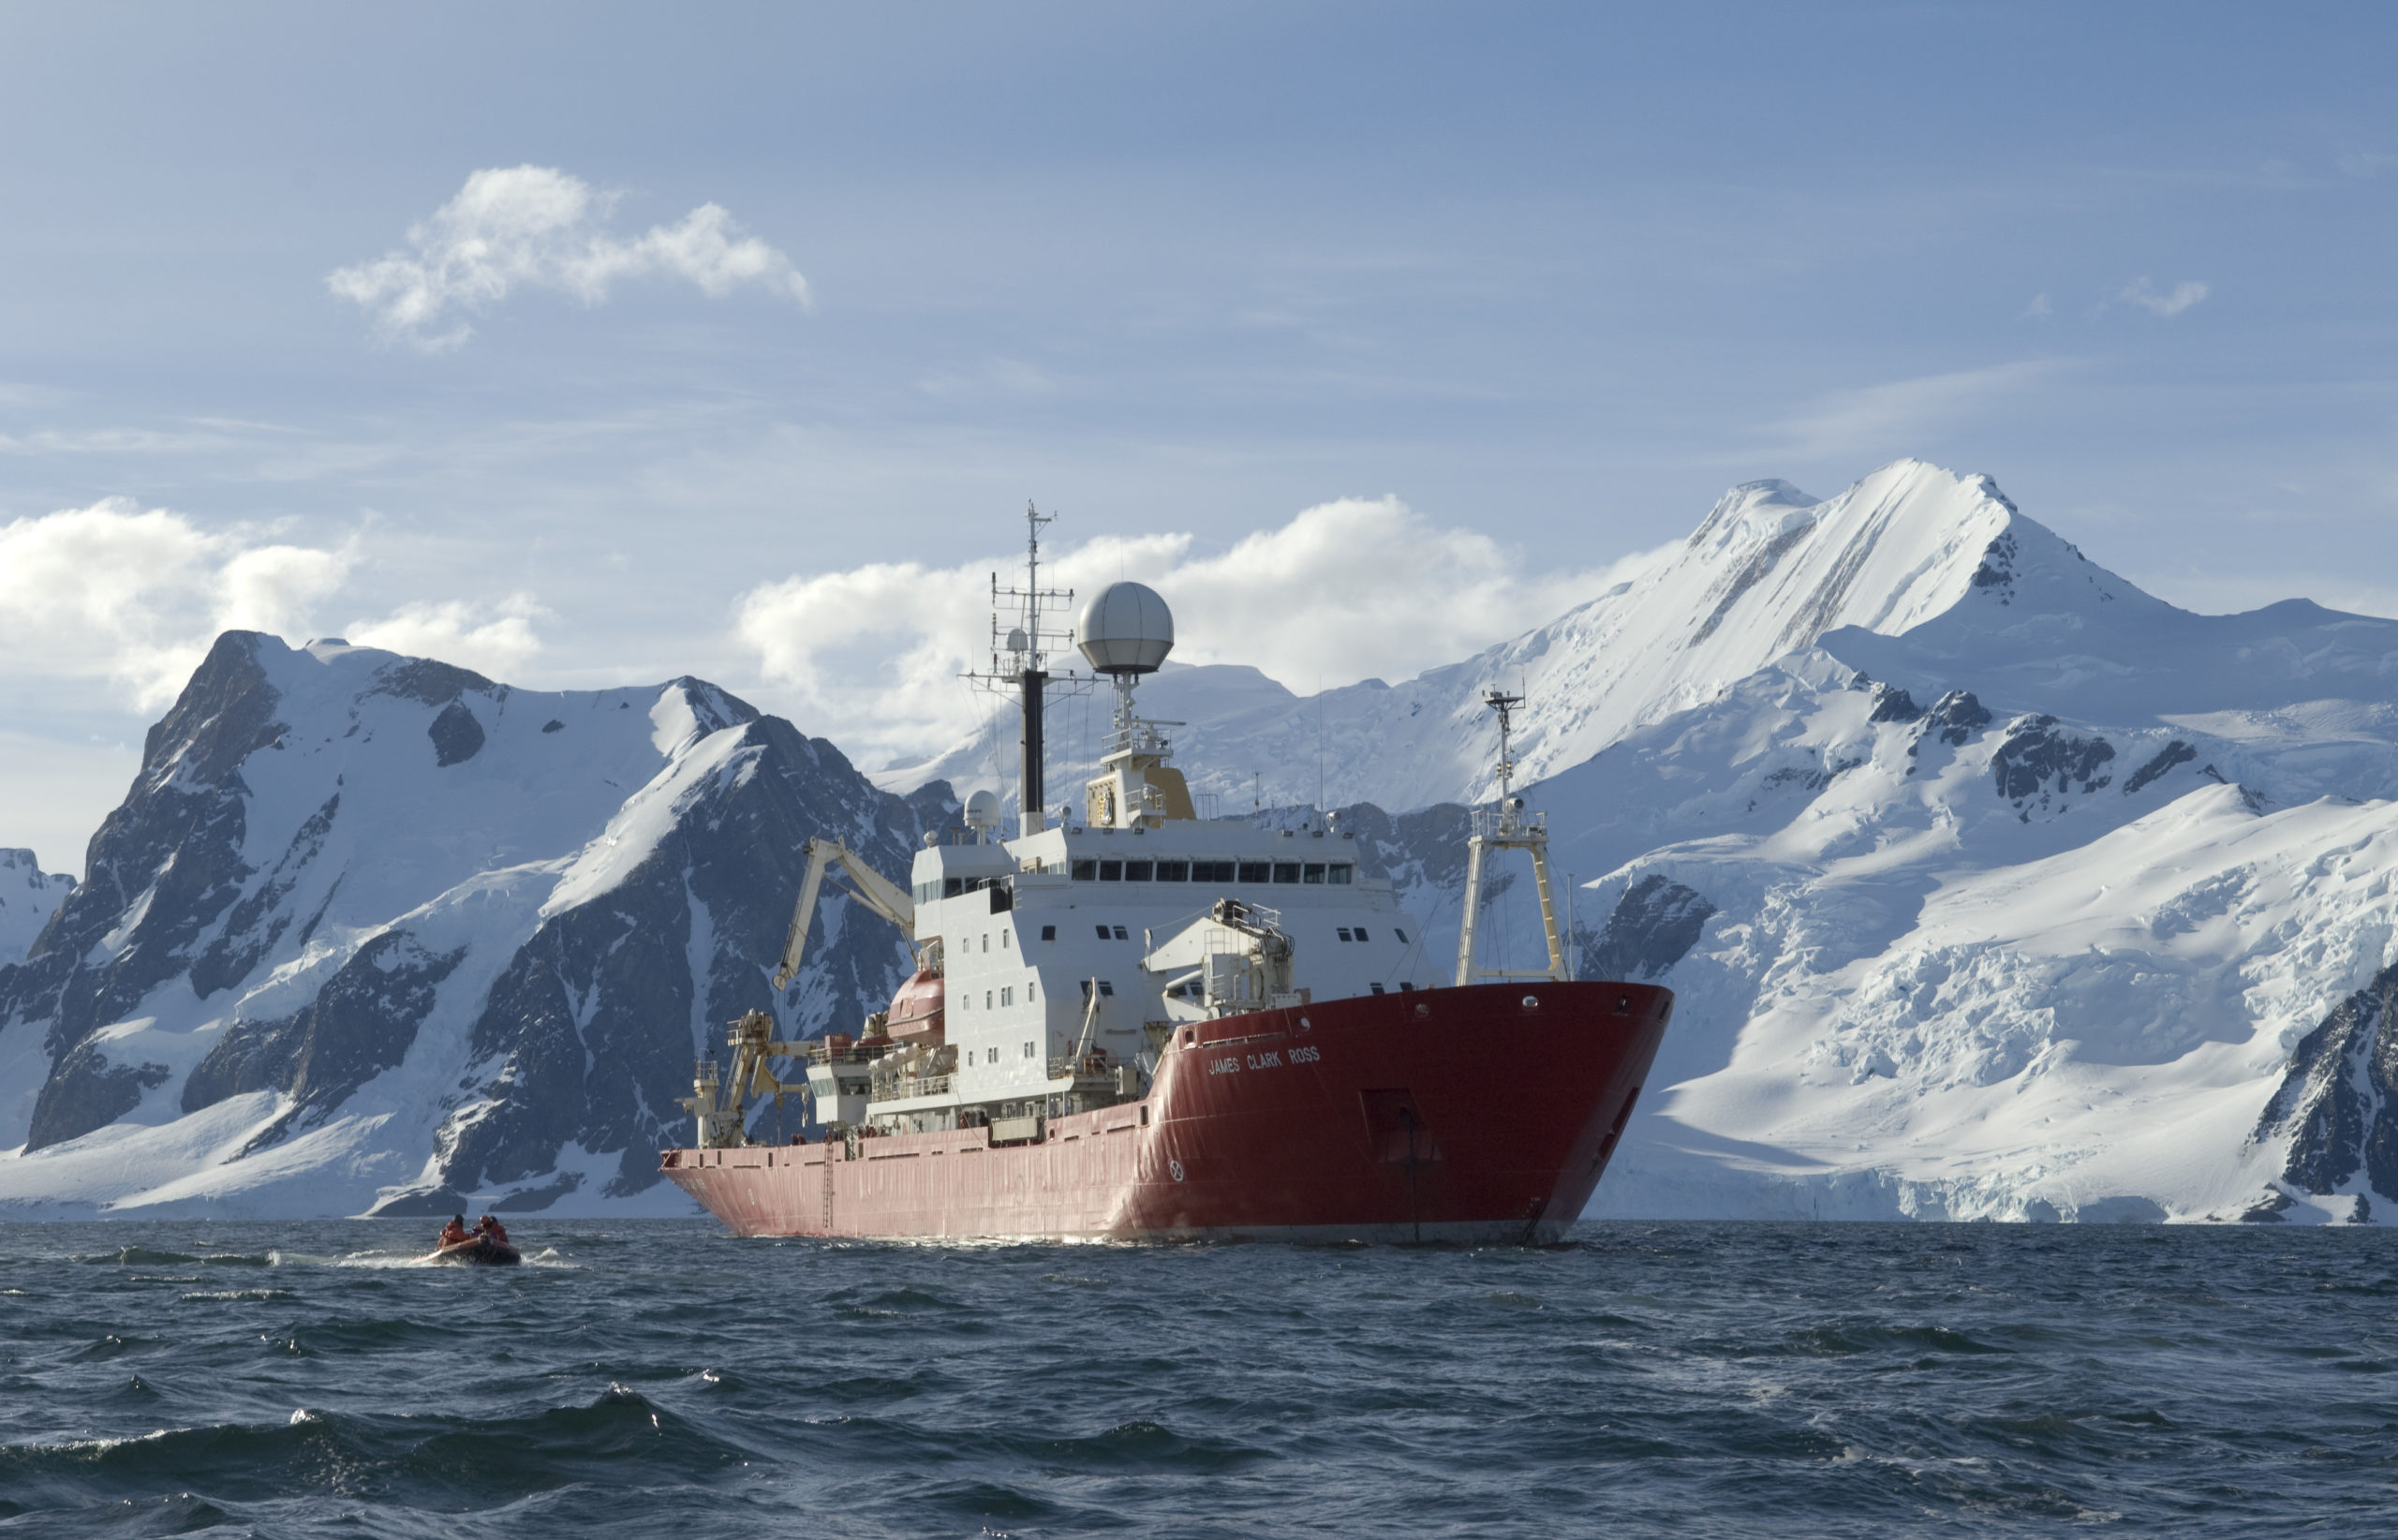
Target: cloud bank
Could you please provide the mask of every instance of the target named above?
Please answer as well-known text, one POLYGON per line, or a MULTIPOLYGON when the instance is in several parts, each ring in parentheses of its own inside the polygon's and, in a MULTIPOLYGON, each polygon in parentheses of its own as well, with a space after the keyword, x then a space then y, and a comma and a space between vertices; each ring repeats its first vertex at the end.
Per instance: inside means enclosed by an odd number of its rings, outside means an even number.
MULTIPOLYGON (((170 509, 141 510, 126 498, 112 499, 0 525, 0 666, 16 677, 100 682, 133 709, 155 713, 173 701, 218 632, 252 629, 301 642, 312 634, 316 616, 343 587, 363 557, 356 540, 330 549, 275 541, 250 526, 211 531, 170 509)), ((345 632, 352 642, 442 659, 504 676, 540 647, 529 622, 540 612, 528 596, 518 595, 485 612, 461 601, 407 604, 385 618, 355 620, 345 632)))
POLYGON ((364 308, 384 338, 436 351, 457 348, 472 333, 463 316, 496 303, 520 288, 547 289, 594 305, 620 280, 658 275, 689 282, 713 298, 751 284, 806 305, 809 297, 807 282, 787 256, 754 237, 744 236, 726 210, 711 202, 631 239, 620 239, 605 229, 618 198, 557 169, 529 166, 475 170, 456 197, 407 232, 410 250, 335 271, 325 281, 333 293, 364 308))
MULTIPOLYGON (((1398 679, 1460 659, 1551 618, 1647 566, 1650 554, 1589 571, 1545 570, 1480 533, 1440 526, 1395 497, 1341 499, 1309 508, 1280 527, 1251 534, 1221 555, 1193 556, 1191 534, 1097 538, 1053 555, 1044 576, 1085 598, 1119 576, 1150 584, 1165 597, 1177 616, 1176 662, 1251 664, 1303 695, 1371 676, 1398 679)), ((1020 565, 1007 557, 945 568, 908 562, 796 576, 753 588, 740 600, 735 629, 768 679, 796 697, 790 703, 807 732, 829 734, 870 765, 899 755, 938 753, 967 735, 998 703, 956 678, 965 668, 990 666, 989 575, 1020 582, 1020 565)))

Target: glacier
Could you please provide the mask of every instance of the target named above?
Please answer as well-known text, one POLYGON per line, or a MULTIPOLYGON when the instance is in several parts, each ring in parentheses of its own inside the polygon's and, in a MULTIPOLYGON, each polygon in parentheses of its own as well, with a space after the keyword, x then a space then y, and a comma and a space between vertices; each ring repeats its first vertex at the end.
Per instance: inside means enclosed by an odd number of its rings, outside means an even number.
MULTIPOLYGON (((1194 788, 1249 817, 1295 822, 1334 806, 1418 915, 1432 957, 1454 955, 1468 805, 1493 792, 1489 689, 1521 689, 1518 789, 1549 821, 1582 971, 1661 980, 1678 992, 1676 1018, 1593 1215, 2387 1223, 2398 1198, 2398 622, 2289 601, 2240 615, 2195 615, 2145 593, 2015 507, 1991 479, 1902 460, 1820 502, 1778 481, 1736 486, 1646 571, 1513 641, 1415 678, 1297 696, 1258 668, 1168 668, 1143 689, 1144 713, 1171 719, 1194 788)), ((693 678, 633 690, 540 693, 375 650, 229 633, 151 737, 136 787, 94 840, 83 884, 36 886, 39 932, 0 955, 0 1213, 443 1213, 465 1203, 563 1213, 685 1211, 655 1180, 654 1152, 683 1122, 672 1101, 720 1021, 756 1005, 801 1033, 844 1027, 886 999, 903 959, 891 936, 828 905, 802 985, 779 1000, 765 985, 806 836, 837 833, 888 871, 1013 762, 1004 721, 913 767, 860 775, 835 748, 693 678)), ((1525 881, 1495 883, 1481 930, 1530 964, 1539 930, 1525 881)), ((1096 741, 1054 709, 1052 784, 1071 787, 1096 741)), ((18 893, 0 863, 0 924, 18 893)))

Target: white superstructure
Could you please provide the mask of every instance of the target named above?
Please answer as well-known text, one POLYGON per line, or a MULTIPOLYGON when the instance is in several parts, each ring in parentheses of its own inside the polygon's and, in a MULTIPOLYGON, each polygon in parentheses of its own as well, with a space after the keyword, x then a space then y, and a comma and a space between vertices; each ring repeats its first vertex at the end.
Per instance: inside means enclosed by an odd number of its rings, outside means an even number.
MULTIPOLYGON (((1123 581, 1102 589, 1081 610, 1078 651, 1115 689, 1114 726, 1100 774, 1049 824, 1040 805, 1039 694, 1048 678, 1037 644, 1035 601, 1072 598, 1039 590, 1037 566, 1021 596, 1027 623, 1007 632, 1012 667, 983 677, 1022 680, 1027 747, 1016 837, 1005 837, 1003 807, 987 791, 969 797, 958 828, 925 839, 903 896, 833 841, 810 841, 808 869, 777 985, 795 972, 823 872, 839 864, 858 881, 861 902, 902 928, 915 948, 918 970, 859 1040, 832 1036, 822 1044, 771 1042, 771 1018, 755 1012, 733 1029, 734 1066, 727 1083, 704 1064, 688 1105, 700 1118, 702 1148, 743 1142, 748 1098, 800 1090, 774 1074, 772 1059, 805 1057, 816 1118, 832 1130, 896 1133, 989 1124, 996 1141, 1036 1134, 1041 1118, 1143 1098, 1162 1044, 1180 1025, 1266 1009, 1429 987, 1443 980, 1415 923, 1398 908, 1390 881, 1363 874, 1356 837, 1320 811, 1285 829, 1197 815, 1162 723, 1137 716, 1135 686, 1172 651, 1173 619, 1162 599, 1144 585, 1123 581)), ((1508 798, 1488 844, 1545 852, 1541 836, 1508 798)), ((1561 944, 1550 924, 1549 952, 1562 978, 1561 944)), ((1478 880, 1485 838, 1475 838, 1473 863, 1478 880)), ((1537 870, 1547 916, 1546 863, 1537 870)))

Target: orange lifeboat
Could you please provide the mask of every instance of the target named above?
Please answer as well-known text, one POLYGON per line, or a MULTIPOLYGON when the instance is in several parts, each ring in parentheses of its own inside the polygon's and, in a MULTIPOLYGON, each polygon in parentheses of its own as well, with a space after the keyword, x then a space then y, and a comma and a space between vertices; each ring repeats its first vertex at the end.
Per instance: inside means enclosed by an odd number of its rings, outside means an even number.
POLYGON ((944 1040, 944 982, 941 976, 926 970, 918 970, 902 985, 894 998, 887 1013, 888 1032, 893 1039, 938 1045, 944 1040))

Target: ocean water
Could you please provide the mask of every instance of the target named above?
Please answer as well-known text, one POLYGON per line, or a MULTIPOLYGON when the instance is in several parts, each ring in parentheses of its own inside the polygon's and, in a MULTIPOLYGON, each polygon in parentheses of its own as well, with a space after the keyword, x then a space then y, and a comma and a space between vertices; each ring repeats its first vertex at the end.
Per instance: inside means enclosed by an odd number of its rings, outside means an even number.
POLYGON ((141 1222, 0 1225, 0 1535, 903 1535, 1612 1534, 2387 1533, 2398 1527, 2398 1232, 2346 1229, 1597 1223, 1558 1249, 1025 1246, 940 1247, 731 1239, 709 1222, 529 1222, 514 1227, 529 1264, 514 1270, 412 1266, 429 1225, 141 1222))

